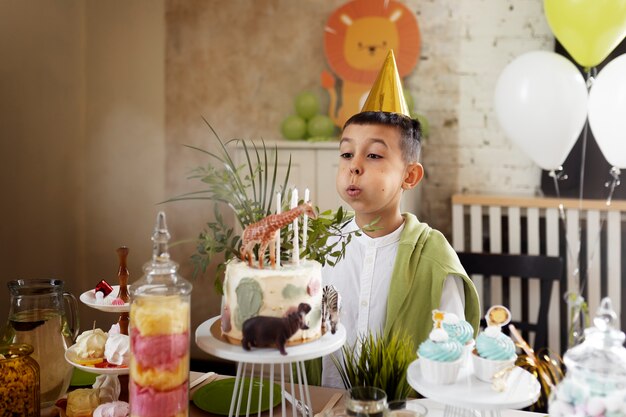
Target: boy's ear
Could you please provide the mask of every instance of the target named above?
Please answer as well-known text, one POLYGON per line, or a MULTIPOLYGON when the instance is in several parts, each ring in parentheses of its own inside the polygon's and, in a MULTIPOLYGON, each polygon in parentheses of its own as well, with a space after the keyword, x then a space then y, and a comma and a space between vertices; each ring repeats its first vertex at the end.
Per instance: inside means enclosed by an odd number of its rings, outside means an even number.
POLYGON ((402 186, 403 190, 408 190, 414 188, 422 180, 424 173, 423 166, 419 163, 413 163, 408 165, 406 171, 402 186))

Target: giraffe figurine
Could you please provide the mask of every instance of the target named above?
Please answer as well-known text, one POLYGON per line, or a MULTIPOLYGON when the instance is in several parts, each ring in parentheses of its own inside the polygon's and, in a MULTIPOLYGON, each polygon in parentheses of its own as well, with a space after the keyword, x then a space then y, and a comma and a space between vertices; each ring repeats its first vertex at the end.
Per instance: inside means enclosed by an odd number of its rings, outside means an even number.
POLYGON ((315 219, 316 215, 310 202, 305 202, 290 210, 279 214, 272 214, 255 223, 248 225, 245 229, 242 236, 242 244, 240 250, 240 256, 243 261, 247 260, 251 268, 254 256, 253 249, 256 244, 260 244, 259 251, 259 268, 263 270, 263 261, 265 252, 269 244, 271 267, 275 268, 275 246, 276 236, 280 229, 290 223, 296 218, 304 214, 308 215, 310 218, 315 219))

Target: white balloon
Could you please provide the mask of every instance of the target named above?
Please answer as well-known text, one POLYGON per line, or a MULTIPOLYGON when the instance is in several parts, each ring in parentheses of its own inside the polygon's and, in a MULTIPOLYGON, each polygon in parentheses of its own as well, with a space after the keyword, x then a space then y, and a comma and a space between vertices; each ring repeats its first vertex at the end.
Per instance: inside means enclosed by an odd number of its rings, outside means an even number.
POLYGON ((586 121, 588 94, 584 79, 573 63, 561 55, 546 51, 534 51, 523 54, 510 63, 500 75, 496 85, 494 101, 497 118, 509 139, 524 151, 537 165, 546 170, 557 169, 562 165, 575 143, 586 121))
POLYGON ((588 113, 590 126, 597 143, 605 158, 612 166, 622 169, 626 168, 626 53, 610 61, 599 73, 589 93, 588 113))

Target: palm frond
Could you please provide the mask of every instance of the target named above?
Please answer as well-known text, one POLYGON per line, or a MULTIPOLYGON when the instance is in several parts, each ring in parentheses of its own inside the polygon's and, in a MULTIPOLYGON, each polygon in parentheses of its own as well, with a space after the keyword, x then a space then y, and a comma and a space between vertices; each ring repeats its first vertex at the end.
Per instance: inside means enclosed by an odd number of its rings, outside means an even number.
MULTIPOLYGON (((203 119, 217 141, 219 150, 216 152, 191 145, 184 145, 188 148, 200 152, 209 157, 209 164, 191 170, 188 179, 202 183, 202 189, 189 192, 168 199, 163 202, 178 202, 188 200, 208 200, 213 202, 214 220, 207 222, 205 227, 198 235, 196 242, 196 251, 191 258, 194 265, 194 275, 205 272, 217 254, 223 256, 223 261, 218 264, 215 277, 215 289, 222 294, 221 282, 224 270, 224 263, 233 258, 239 256, 241 237, 233 225, 226 223, 219 208, 223 206, 231 210, 241 230, 272 213, 272 204, 275 192, 279 191, 283 194, 282 205, 283 212, 289 209, 293 189, 289 188, 292 159, 290 154, 284 176, 279 177, 278 147, 274 146, 273 153, 268 151, 266 144, 262 141, 260 146, 242 139, 234 139, 224 142, 207 120, 203 119), (240 142, 245 160, 241 166, 237 166, 229 151, 229 146, 234 142, 240 142), (275 158, 270 162, 271 154, 275 158)), ((301 248, 300 257, 334 265, 345 256, 345 250, 354 235, 359 235, 365 230, 374 230, 371 225, 353 232, 345 232, 344 228, 354 216, 340 207, 337 211, 327 210, 322 212, 316 207, 317 219, 309 219, 307 232, 309 237, 307 246, 301 248)), ((281 233, 281 260, 290 259, 292 248, 293 231, 285 228, 281 233)), ((301 227, 299 232, 303 235, 304 231, 301 227)))

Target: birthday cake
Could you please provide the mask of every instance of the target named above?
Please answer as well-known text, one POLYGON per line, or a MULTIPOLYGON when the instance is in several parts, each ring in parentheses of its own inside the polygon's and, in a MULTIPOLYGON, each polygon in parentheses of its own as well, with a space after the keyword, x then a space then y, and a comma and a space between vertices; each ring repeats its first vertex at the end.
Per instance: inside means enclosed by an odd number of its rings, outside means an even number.
POLYGON ((321 283, 321 264, 315 261, 307 260, 300 260, 298 264, 287 263, 275 269, 270 267, 262 269, 258 269, 238 260, 232 260, 226 267, 221 321, 222 333, 232 344, 240 344, 244 336, 242 332, 244 322, 250 318, 260 316, 283 318, 298 310, 298 306, 303 303, 308 304, 311 308, 305 317, 307 330, 299 329, 288 339, 287 344, 292 345, 317 339, 322 336, 321 315, 322 296, 321 283))

